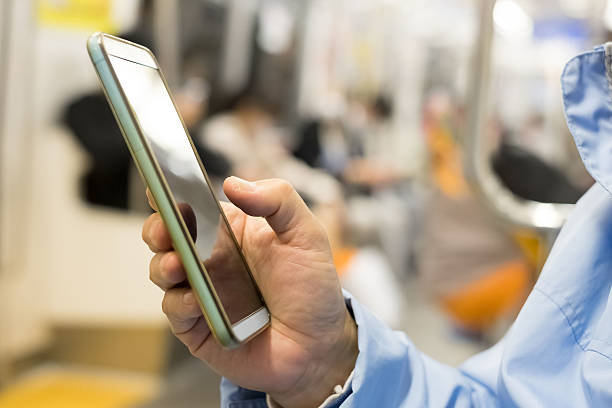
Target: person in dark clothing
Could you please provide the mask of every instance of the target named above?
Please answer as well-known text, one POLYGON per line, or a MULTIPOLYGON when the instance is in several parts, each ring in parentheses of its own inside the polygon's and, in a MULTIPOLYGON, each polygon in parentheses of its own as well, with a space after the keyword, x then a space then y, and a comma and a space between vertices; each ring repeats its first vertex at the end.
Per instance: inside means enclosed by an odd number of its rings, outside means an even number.
MULTIPOLYGON (((81 186, 83 197, 88 203, 122 209, 128 209, 129 175, 131 164, 129 151, 123 139, 119 128, 103 93, 98 91, 79 97, 68 104, 64 114, 63 121, 72 132, 79 143, 85 150, 91 159, 91 166, 82 177, 81 186)), ((121 37, 145 46, 154 51, 153 36, 153 0, 143 0, 140 7, 138 22, 136 26, 128 32, 120 34, 121 37)))
MULTIPOLYGON (((83 197, 88 203, 122 209, 128 209, 129 183, 132 163, 129 152, 110 108, 102 92, 96 92, 79 97, 70 102, 64 112, 63 121, 72 132, 91 159, 91 165, 80 181, 83 197)), ((146 0, 141 3, 138 23, 132 30, 119 36, 125 39, 145 46, 155 52, 153 40, 153 1, 146 0)), ((206 149, 194 141, 197 150, 210 175, 223 177, 229 174, 230 164, 221 156, 206 149)), ((204 116, 206 108, 205 101, 195 101, 187 98, 177 98, 178 109, 185 108, 185 123, 190 128, 196 128, 204 116)))
POLYGON ((573 185, 563 172, 547 163, 532 153, 518 146, 503 142, 491 159, 492 168, 504 185, 516 195, 527 200, 549 203, 574 204, 586 191, 573 185))
MULTIPOLYGON (((81 182, 83 197, 88 203, 122 209, 128 209, 129 177, 132 162, 129 151, 126 145, 110 108, 103 94, 99 92, 83 96, 70 103, 65 112, 64 121, 91 159, 91 166, 83 176, 81 182)), ((222 177, 228 175, 230 170, 230 165, 224 157, 205 148, 194 139, 194 144, 209 174, 222 177)))
POLYGON ((84 199, 89 203, 123 209, 128 209, 128 183, 130 167, 130 158, 129 151, 123 140, 122 136, 108 103, 102 93, 95 93, 81 97, 69 104, 65 112, 64 121, 91 159, 91 166, 81 179, 81 186, 84 199))
POLYGON ((316 119, 310 119, 305 121, 298 129, 298 142, 292 152, 295 157, 303 161, 312 167, 318 167, 320 164, 321 147, 320 136, 322 124, 320 120, 316 119))

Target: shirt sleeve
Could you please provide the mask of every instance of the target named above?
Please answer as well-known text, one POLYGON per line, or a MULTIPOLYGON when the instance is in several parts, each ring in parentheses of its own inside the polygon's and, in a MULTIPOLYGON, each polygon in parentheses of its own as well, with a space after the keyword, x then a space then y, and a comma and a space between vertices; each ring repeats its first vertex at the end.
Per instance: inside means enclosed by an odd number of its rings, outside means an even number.
POLYGON ((439 363, 420 352, 404 333, 394 331, 381 322, 349 295, 345 293, 347 300, 350 304, 358 327, 358 339, 359 351, 351 386, 352 392, 340 406, 341 408, 368 406, 436 407, 441 406, 466 407, 495 407, 498 403, 492 385, 483 379, 491 380, 497 373, 502 355, 494 349, 487 351, 486 358, 469 360, 461 369, 439 363))
MULTIPOLYGON (((418 351, 404 333, 393 331, 357 302, 349 293, 345 292, 346 304, 352 311, 358 327, 358 339, 359 353, 352 376, 342 393, 329 400, 326 408, 344 407, 383 406, 421 407, 430 406, 477 407, 494 407, 499 405, 493 390, 501 359, 501 344, 473 358, 460 368, 451 367, 437 362, 418 351)), ((222 408, 268 407, 265 394, 242 389, 223 379, 221 386, 222 408)))
POLYGON ((268 408, 266 401, 266 395, 265 393, 248 390, 237 386, 225 378, 222 378, 220 386, 221 404, 220 404, 222 408, 268 408))

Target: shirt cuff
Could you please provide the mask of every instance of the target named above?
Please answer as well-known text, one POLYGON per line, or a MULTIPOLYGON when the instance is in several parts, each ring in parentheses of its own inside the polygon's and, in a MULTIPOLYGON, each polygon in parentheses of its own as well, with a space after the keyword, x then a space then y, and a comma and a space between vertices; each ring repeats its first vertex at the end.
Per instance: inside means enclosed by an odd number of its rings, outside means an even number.
MULTIPOLYGON (((326 398, 324 402, 316 408, 326 408, 331 406, 332 404, 340 402, 340 400, 344 400, 350 394, 351 388, 350 390, 354 369, 350 374, 345 383, 344 386, 336 385, 333 390, 333 393, 326 398)), ((269 395, 266 395, 266 401, 269 408, 283 408, 275 402, 269 395)))

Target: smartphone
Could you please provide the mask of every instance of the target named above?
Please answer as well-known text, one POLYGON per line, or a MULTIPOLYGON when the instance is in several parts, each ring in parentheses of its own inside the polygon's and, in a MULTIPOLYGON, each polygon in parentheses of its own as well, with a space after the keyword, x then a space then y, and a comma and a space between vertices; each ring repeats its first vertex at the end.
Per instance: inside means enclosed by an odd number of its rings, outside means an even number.
POLYGON ((226 215, 216 196, 204 167, 176 107, 158 63, 150 50, 140 45, 103 33, 95 33, 88 38, 87 46, 90 57, 129 149, 144 181, 150 190, 164 222, 170 233, 174 248, 180 256, 190 285, 211 331, 221 345, 228 348, 238 347, 265 329, 270 324, 270 315, 226 215))

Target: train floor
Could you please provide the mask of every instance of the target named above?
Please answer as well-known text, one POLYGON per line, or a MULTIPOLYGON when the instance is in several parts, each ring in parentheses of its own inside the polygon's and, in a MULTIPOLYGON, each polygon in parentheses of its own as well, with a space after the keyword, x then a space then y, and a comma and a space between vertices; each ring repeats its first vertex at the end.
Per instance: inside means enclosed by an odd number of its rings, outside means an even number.
MULTIPOLYGON (((93 408, 112 408, 127 407, 150 408, 206 408, 219 407, 219 377, 203 363, 187 354, 182 346, 173 341, 169 353, 171 362, 162 376, 129 373, 104 369, 78 367, 46 362, 21 375, 16 382, 0 391, 0 408, 47 407, 51 408, 60 407, 66 408, 87 406, 93 408)), ((457 365, 485 347, 482 343, 467 338, 454 331, 437 307, 421 297, 416 289, 408 282, 406 286, 406 295, 402 317, 402 328, 422 351, 444 363, 457 365)))

